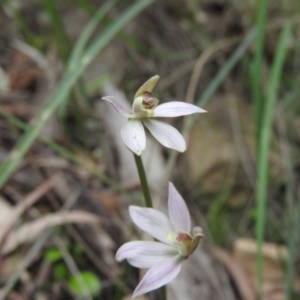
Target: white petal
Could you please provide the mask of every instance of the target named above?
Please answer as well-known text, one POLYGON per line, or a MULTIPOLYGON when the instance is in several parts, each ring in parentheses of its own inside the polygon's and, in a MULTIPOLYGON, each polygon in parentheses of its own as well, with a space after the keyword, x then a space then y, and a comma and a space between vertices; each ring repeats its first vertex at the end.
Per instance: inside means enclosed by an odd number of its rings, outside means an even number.
POLYGON ((133 241, 125 244, 119 248, 116 254, 116 260, 120 262, 126 258, 130 264, 138 268, 150 268, 157 263, 165 260, 178 254, 178 250, 172 246, 164 244, 159 242, 149 241, 133 241))
POLYGON ((189 211, 185 202, 174 186, 170 181, 169 183, 169 192, 168 205, 169 217, 172 224, 176 231, 177 230, 183 230, 188 233, 190 233, 191 229, 191 220, 189 211))
POLYGON ((139 120, 131 119, 126 122, 126 124, 122 127, 121 132, 121 136, 125 144, 130 150, 138 155, 141 155, 142 151, 145 149, 146 145, 146 138, 144 128, 142 124, 139 120))
POLYGON ((159 79, 159 76, 157 75, 155 75, 148 80, 139 88, 134 97, 134 99, 141 95, 145 92, 150 92, 150 94, 156 85, 159 79))
POLYGON ((182 265, 182 260, 180 256, 176 256, 166 260, 155 265, 150 269, 147 272, 135 290, 132 297, 134 298, 165 285, 172 281, 179 273, 182 265))
POLYGON ((110 96, 106 96, 101 99, 104 100, 112 104, 113 106, 117 111, 117 112, 125 117, 131 117, 132 115, 125 109, 123 107, 114 97, 110 96))
POLYGON ((151 208, 146 208, 135 206, 129 206, 129 212, 131 217, 134 223, 143 230, 158 240, 168 244, 172 244, 168 239, 168 235, 175 231, 166 215, 159 211, 151 208))
POLYGON ((164 146, 168 148, 174 149, 180 152, 184 152, 186 149, 186 143, 184 139, 177 129, 176 129, 168 124, 164 123, 163 122, 151 119, 147 119, 149 120, 143 120, 144 125, 145 125, 156 139, 164 146))
POLYGON ((170 102, 162 104, 156 107, 155 111, 154 112, 154 117, 175 117, 193 114, 194 113, 202 113, 206 112, 206 111, 192 104, 187 103, 178 101, 172 101, 174 102, 170 102))

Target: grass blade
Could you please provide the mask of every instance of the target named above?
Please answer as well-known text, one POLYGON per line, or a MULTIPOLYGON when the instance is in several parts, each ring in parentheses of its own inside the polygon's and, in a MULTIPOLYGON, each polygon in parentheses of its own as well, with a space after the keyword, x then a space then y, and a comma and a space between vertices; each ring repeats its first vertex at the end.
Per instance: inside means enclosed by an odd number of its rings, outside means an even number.
POLYGON ((43 0, 44 5, 49 17, 52 28, 54 32, 54 36, 56 40, 59 54, 64 63, 67 61, 71 49, 71 45, 68 37, 63 23, 57 10, 55 5, 55 1, 51 0, 43 0))
POLYGON ((251 68, 251 77, 254 102, 254 111, 255 125, 257 145, 258 147, 263 112, 264 106, 263 108, 264 101, 263 103, 261 79, 263 56, 264 42, 266 21, 267 17, 267 8, 268 0, 257 0, 258 7, 257 26, 257 35, 255 51, 255 55, 253 63, 253 68, 251 68))
POLYGON ((256 237, 258 246, 257 261, 258 283, 260 297, 262 295, 263 273, 263 268, 262 245, 264 238, 266 213, 268 174, 269 153, 271 137, 273 117, 274 117, 274 109, 276 102, 277 95, 279 87, 282 70, 286 55, 287 49, 286 45, 291 32, 291 24, 287 23, 283 29, 278 42, 270 76, 270 80, 267 98, 263 115, 259 146, 258 150, 257 169, 258 171, 256 183, 256 237))
POLYGON ((293 228, 291 228, 291 233, 289 241, 289 259, 287 264, 286 275, 285 289, 286 295, 286 299, 289 300, 293 299, 292 292, 294 279, 294 272, 297 254, 297 249, 299 249, 299 243, 300 221, 300 189, 299 187, 298 198, 298 203, 296 204, 295 215, 294 221, 293 228))
POLYGON ((115 0, 108 0, 95 15, 92 19, 86 26, 79 38, 72 52, 68 65, 68 71, 72 72, 72 70, 76 68, 76 65, 82 55, 83 50, 91 36, 96 27, 106 14, 117 1, 115 0))

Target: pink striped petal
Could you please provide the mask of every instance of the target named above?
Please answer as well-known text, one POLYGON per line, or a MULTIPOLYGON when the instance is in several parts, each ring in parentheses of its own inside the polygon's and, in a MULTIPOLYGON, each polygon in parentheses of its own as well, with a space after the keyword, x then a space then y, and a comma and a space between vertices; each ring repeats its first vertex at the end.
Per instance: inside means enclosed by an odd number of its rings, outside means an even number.
POLYGON ((168 235, 175 231, 166 215, 159 211, 151 208, 146 208, 135 206, 129 206, 129 212, 131 217, 134 223, 143 230, 158 240, 163 242, 167 244, 172 244, 168 239, 168 235))
POLYGON ((119 114, 123 115, 125 117, 132 117, 132 115, 125 109, 123 107, 114 97, 110 96, 109 96, 102 97, 102 100, 104 100, 108 102, 113 105, 113 106, 119 114))
POLYGON ((165 285, 172 281, 179 274, 182 264, 182 260, 180 256, 177 256, 158 263, 148 270, 144 277, 135 290, 132 297, 134 298, 165 285))
POLYGON ((178 254, 178 250, 172 246, 164 244, 159 242, 149 241, 133 241, 125 244, 119 248, 116 254, 116 260, 119 262, 127 259, 130 264, 135 267, 140 268, 150 268, 157 263, 165 260, 178 254))
POLYGON ((188 232, 186 233, 190 233, 191 229, 191 220, 189 211, 185 202, 174 186, 170 181, 169 184, 169 188, 168 209, 169 217, 172 224, 176 231, 177 230, 182 230, 188 232))
POLYGON ((144 125, 145 125, 155 138, 164 146, 168 148, 174 149, 180 152, 184 152, 186 149, 186 143, 184 139, 177 129, 176 129, 168 124, 164 123, 163 122, 151 119, 147 119, 149 120, 143 120, 144 125))
POLYGON ((154 113, 154 117, 175 117, 193 114, 194 113, 202 113, 206 112, 206 111, 192 104, 187 103, 178 101, 174 101, 172 102, 164 103, 156 107, 154 113))
POLYGON ((139 120, 131 119, 126 122, 126 124, 122 127, 121 132, 121 136, 126 146, 134 153, 138 155, 141 155, 142 151, 146 148, 146 138, 144 129, 143 125, 139 120))

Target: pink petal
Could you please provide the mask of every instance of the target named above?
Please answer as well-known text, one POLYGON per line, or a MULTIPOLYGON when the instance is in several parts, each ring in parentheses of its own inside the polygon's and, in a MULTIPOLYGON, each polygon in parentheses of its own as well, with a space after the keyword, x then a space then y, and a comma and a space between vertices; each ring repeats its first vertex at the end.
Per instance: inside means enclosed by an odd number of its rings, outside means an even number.
POLYGON ((172 244, 168 239, 168 235, 175 231, 166 215, 159 211, 151 208, 146 208, 135 206, 129 206, 129 212, 131 217, 134 223, 143 230, 158 240, 168 244, 172 244))
POLYGON ((169 192, 168 205, 169 217, 172 224, 176 231, 177 230, 183 230, 187 232, 188 233, 190 233, 191 229, 191 220, 189 211, 185 202, 174 186, 170 181, 169 184, 169 192))
POLYGON ((132 297, 134 298, 165 285, 172 281, 179 273, 182 265, 182 260, 180 256, 176 256, 174 257, 158 263, 148 270, 142 280, 136 288, 134 292, 132 297))
POLYGON ((139 88, 134 97, 135 100, 138 96, 143 95, 144 92, 149 92, 151 93, 156 85, 159 79, 159 77, 157 74, 149 79, 139 88))
POLYGON ((139 120, 131 119, 126 122, 126 124, 122 127, 121 132, 121 136, 125 144, 130 150, 138 155, 141 155, 142 151, 145 149, 146 145, 146 138, 144 128, 142 124, 139 120))
POLYGON ((174 149, 180 152, 184 152, 186 149, 186 143, 184 139, 177 129, 163 122, 151 119, 147 119, 149 120, 143 120, 144 125, 145 125, 155 138, 164 146, 168 148, 174 149))
POLYGON ((116 254, 116 260, 120 262, 126 258, 130 264, 138 268, 150 268, 157 263, 165 260, 178 254, 178 250, 171 246, 159 242, 149 241, 132 241, 125 244, 119 248, 116 254))
POLYGON ((154 113, 154 117, 175 117, 193 114, 194 113, 202 113, 207 112, 197 106, 188 103, 177 101, 172 101, 174 102, 170 102, 162 104, 156 107, 154 113))
POLYGON ((132 116, 127 110, 123 108, 123 107, 114 97, 110 96, 109 96, 102 97, 102 100, 104 100, 108 102, 113 105, 113 106, 117 111, 117 112, 125 117, 129 117, 128 118, 132 116))

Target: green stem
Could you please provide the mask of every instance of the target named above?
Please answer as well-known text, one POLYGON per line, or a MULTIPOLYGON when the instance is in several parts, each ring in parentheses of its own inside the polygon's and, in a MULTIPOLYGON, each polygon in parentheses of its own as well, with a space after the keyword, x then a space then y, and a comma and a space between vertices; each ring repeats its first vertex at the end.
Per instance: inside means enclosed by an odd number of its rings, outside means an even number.
POLYGON ((263 298, 263 259, 262 248, 264 240, 265 230, 265 224, 267 216, 267 199, 268 195, 267 191, 269 172, 269 155, 271 144, 272 127, 274 116, 274 110, 276 106, 276 102, 281 81, 283 67, 287 51, 287 44, 291 31, 291 23, 286 23, 281 33, 276 47, 275 56, 270 75, 270 82, 263 115, 263 119, 258 150, 257 168, 256 189, 256 238, 258 247, 257 256, 257 280, 259 296, 259 300, 263 298))
POLYGON ((167 300, 167 287, 166 286, 162 286, 160 289, 161 293, 161 299, 163 300, 167 300))
POLYGON ((134 154, 135 161, 137 168, 141 184, 145 200, 145 202, 147 207, 153 208, 152 200, 151 197, 147 180, 141 156, 134 154))
POLYGON ((257 20, 256 24, 257 28, 257 35, 255 49, 255 57, 254 57, 252 73, 251 75, 253 80, 252 84, 253 84, 254 109, 255 127, 256 133, 257 149, 260 141, 261 128, 263 120, 262 116, 264 112, 264 104, 262 90, 262 82, 261 84, 262 77, 261 75, 262 71, 263 59, 263 55, 265 35, 265 27, 267 18, 268 6, 268 0, 258 0, 257 2, 258 6, 257 11, 257 20))

